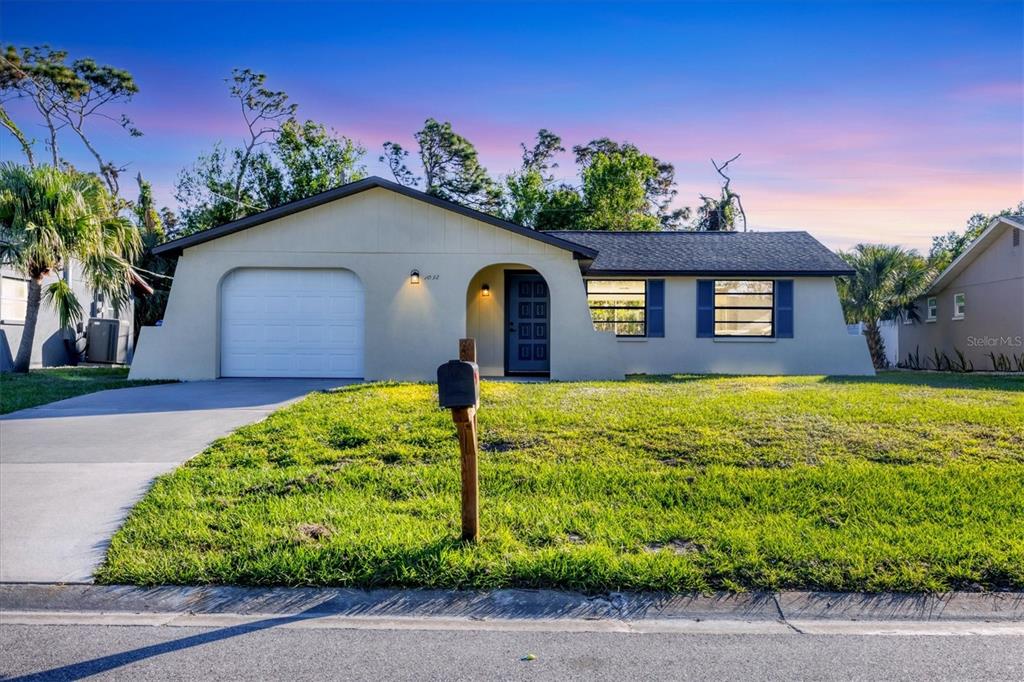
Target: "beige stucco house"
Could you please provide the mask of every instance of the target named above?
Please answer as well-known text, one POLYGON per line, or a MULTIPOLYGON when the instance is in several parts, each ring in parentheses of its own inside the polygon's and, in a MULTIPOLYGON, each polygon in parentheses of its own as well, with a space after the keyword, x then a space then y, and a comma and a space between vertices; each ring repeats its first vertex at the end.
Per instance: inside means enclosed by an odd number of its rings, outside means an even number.
POLYGON ((958 350, 979 370, 995 370, 990 354, 1024 357, 1024 216, 995 218, 976 240, 937 277, 923 296, 914 303, 921 321, 908 321, 900 326, 899 341, 901 360, 905 362, 908 354, 917 354, 922 363, 937 351, 959 361, 958 350))
POLYGON ((872 374, 872 368, 863 337, 847 334, 833 278, 849 271, 843 262, 804 232, 686 233, 537 232, 379 178, 370 178, 162 245, 156 251, 179 259, 163 325, 142 329, 130 377, 194 380, 236 376, 433 380, 437 366, 456 354, 459 337, 476 337, 482 375, 542 375, 561 380, 621 378, 629 373, 872 374))

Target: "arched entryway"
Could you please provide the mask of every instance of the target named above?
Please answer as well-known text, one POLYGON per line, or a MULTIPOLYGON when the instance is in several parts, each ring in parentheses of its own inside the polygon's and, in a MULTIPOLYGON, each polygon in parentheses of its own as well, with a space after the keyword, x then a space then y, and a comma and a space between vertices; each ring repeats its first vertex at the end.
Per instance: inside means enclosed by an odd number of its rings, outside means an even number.
POLYGON ((550 292, 546 281, 540 273, 526 265, 514 263, 501 263, 482 268, 470 281, 467 292, 466 334, 477 340, 478 360, 481 372, 485 376, 528 375, 546 375, 550 373, 551 346, 550 342, 551 318, 550 292))

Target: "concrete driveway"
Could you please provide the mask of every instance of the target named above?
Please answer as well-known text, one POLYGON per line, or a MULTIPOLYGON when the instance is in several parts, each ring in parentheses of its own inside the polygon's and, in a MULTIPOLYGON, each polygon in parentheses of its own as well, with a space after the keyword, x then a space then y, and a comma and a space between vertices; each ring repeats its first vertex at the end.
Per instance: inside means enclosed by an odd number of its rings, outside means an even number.
POLYGON ((273 411, 311 392, 350 383, 342 380, 273 379, 225 379, 214 381, 159 385, 104 391, 0 416, 0 582, 90 582, 112 536, 136 501, 147 491, 154 477, 171 470, 205 448, 209 443, 239 427, 260 420, 273 411))

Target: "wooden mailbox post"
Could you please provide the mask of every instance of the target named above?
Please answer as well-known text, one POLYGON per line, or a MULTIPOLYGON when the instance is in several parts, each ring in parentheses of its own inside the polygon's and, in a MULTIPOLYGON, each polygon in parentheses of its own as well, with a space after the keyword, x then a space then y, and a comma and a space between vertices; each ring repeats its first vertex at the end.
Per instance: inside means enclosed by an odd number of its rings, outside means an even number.
POLYGON ((477 425, 476 414, 479 392, 479 375, 476 363, 476 346, 474 338, 467 338, 459 341, 459 361, 450 362, 438 368, 438 381, 439 397, 442 407, 449 407, 452 411, 452 419, 456 426, 461 456, 461 508, 462 538, 466 541, 475 542, 479 541, 479 491, 477 425), (466 379, 472 379, 472 388, 463 384, 466 379), (472 372, 471 378, 466 376, 466 372, 472 372))

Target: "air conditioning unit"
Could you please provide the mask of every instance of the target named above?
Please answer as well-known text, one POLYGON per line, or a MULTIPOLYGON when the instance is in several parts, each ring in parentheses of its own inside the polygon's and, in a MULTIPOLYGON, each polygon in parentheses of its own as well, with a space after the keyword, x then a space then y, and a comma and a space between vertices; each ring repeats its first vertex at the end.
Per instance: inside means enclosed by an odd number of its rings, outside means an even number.
POLYGON ((101 318, 90 318, 86 334, 86 361, 91 363, 124 364, 128 362, 129 340, 131 332, 128 320, 101 318))

